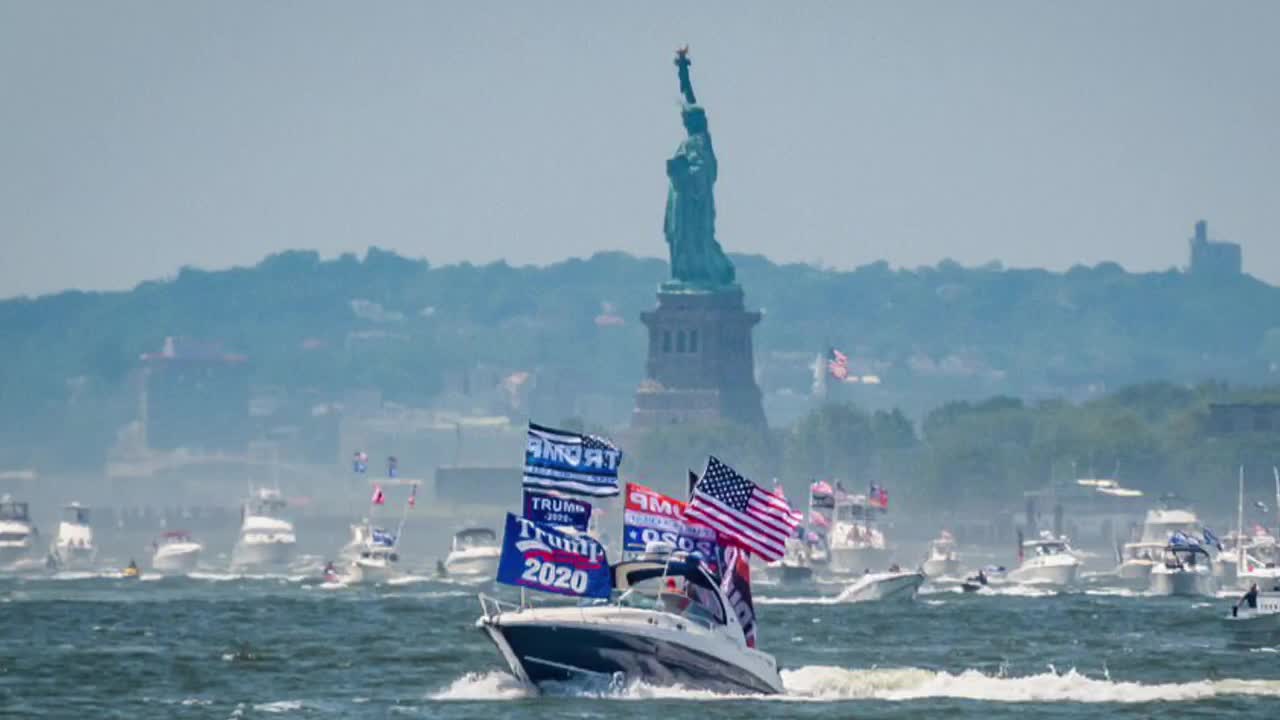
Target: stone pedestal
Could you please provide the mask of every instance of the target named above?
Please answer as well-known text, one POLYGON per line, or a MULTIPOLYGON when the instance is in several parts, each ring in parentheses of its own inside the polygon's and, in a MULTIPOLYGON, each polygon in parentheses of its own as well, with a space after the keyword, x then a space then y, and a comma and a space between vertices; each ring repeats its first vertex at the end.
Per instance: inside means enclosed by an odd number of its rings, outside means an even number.
POLYGON ((640 315, 649 332, 649 348, 645 379, 637 391, 632 427, 643 429, 686 423, 706 424, 727 421, 758 427, 766 426, 760 391, 755 381, 751 330, 761 319, 761 313, 745 310, 742 289, 737 286, 713 290, 686 289, 667 283, 658 294, 658 308, 640 315))

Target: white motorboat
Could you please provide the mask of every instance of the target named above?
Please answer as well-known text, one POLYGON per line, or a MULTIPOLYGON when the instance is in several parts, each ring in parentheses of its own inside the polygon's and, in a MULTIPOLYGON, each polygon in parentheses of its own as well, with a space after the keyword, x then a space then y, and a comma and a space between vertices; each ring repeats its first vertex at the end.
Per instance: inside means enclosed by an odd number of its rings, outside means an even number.
POLYGON ((188 532, 183 530, 164 532, 153 544, 154 550, 151 561, 152 568, 157 571, 173 573, 188 573, 195 570, 203 547, 200 543, 196 542, 188 532))
POLYGON ((809 553, 810 548, 802 538, 791 537, 786 541, 783 558, 766 566, 766 571, 769 576, 783 583, 807 582, 813 579, 814 570, 810 562, 809 553))
POLYGON ((719 692, 776 694, 785 691, 773 656, 748 646, 732 604, 722 591, 718 579, 699 562, 673 557, 669 563, 644 560, 625 561, 612 567, 615 602, 573 606, 508 607, 482 594, 480 598, 483 613, 476 624, 493 641, 517 678, 530 685, 584 679, 614 683, 640 681, 657 685, 673 685, 719 692))
POLYGON ((921 566, 922 571, 928 578, 949 577, 956 577, 960 570, 960 561, 956 546, 955 539, 949 531, 944 530, 937 539, 931 541, 929 550, 921 566))
POLYGON ((1015 583, 1063 587, 1075 585, 1082 562, 1074 554, 1066 538, 1054 537, 1049 531, 1042 531, 1039 538, 1022 542, 1019 551, 1019 566, 1007 574, 1008 580, 1015 583))
POLYGON ((501 548, 493 531, 487 528, 468 528, 455 533, 452 539, 451 550, 443 564, 445 572, 450 575, 473 576, 485 576, 490 577, 495 576, 501 554, 501 548))
POLYGON ((358 523, 354 523, 349 526, 351 535, 347 543, 340 550, 338 556, 341 561, 348 564, 356 559, 369 542, 369 519, 363 519, 358 523))
POLYGON ((838 595, 835 602, 848 603, 884 600, 908 600, 913 599, 926 578, 923 572, 910 572, 892 569, 888 572, 866 573, 838 595))
POLYGON ((50 548, 48 564, 55 569, 80 571, 92 569, 97 552, 90 523, 90 509, 76 501, 64 506, 64 515, 55 538, 50 548))
POLYGON ((1177 532, 1189 536, 1202 536, 1203 530, 1195 513, 1186 507, 1177 507, 1177 500, 1172 496, 1164 496, 1161 507, 1147 511, 1139 540, 1122 545, 1116 575, 1122 580, 1140 586, 1148 586, 1151 573, 1155 567, 1161 563, 1165 546, 1177 532))
POLYGON ((351 562, 349 577, 351 582, 374 584, 386 582, 400 575, 398 554, 396 550, 397 536, 375 527, 370 527, 368 534, 369 539, 351 562))
POLYGON ((295 554, 297 541, 293 524, 282 517, 287 504, 278 489, 258 488, 245 502, 242 509, 243 519, 239 537, 232 553, 232 568, 238 570, 255 570, 278 569, 285 567, 291 562, 295 554))
POLYGON ((1149 592, 1154 595, 1175 596, 1205 596, 1215 594, 1217 586, 1212 569, 1213 561, 1207 551, 1198 544, 1179 533, 1164 549, 1162 561, 1151 570, 1149 592))
POLYGON ((888 566, 890 554, 884 533, 873 525, 875 514, 882 512, 880 508, 869 504, 865 496, 841 496, 835 500, 829 540, 830 567, 832 572, 848 574, 859 573, 888 566))
POLYGON ((25 564, 29 564, 33 557, 38 530, 30 520, 28 503, 16 501, 8 493, 0 498, 0 570, 18 570, 25 564))

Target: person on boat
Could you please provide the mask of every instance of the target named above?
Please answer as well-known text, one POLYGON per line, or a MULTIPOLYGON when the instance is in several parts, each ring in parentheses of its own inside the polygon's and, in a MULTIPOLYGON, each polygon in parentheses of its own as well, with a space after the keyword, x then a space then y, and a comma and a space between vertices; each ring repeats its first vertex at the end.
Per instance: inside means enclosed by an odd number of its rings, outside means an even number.
POLYGON ((328 561, 323 572, 326 581, 331 580, 337 576, 337 571, 333 561, 328 561))
POLYGON ((134 559, 131 558, 127 567, 128 572, 131 574, 137 573, 138 567, 134 559))
POLYGON ((1249 589, 1236 605, 1238 609, 1242 604, 1246 604, 1251 609, 1257 609, 1258 586, 1254 582, 1249 589))
POLYGON ((894 573, 902 572, 900 567, 896 562, 889 567, 889 572, 894 573))

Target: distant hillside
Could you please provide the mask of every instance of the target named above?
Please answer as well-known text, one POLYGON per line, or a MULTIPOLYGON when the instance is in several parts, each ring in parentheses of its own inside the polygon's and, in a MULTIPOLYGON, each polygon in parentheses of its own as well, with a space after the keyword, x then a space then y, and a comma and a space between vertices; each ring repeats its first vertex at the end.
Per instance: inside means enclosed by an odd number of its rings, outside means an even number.
MULTIPOLYGON (((350 254, 329 262, 302 250, 271 256, 254 267, 214 272, 185 268, 173 279, 145 283, 128 292, 62 294, 0 302, 0 328, 7 345, 0 357, 0 447, 24 447, 57 436, 87 450, 110 442, 120 423, 134 417, 136 404, 125 385, 141 353, 158 351, 168 335, 220 342, 227 350, 247 355, 250 383, 332 399, 355 387, 378 388, 385 399, 418 406, 526 370, 537 379, 533 410, 552 417, 591 413, 574 399, 584 395, 609 400, 602 424, 618 422, 643 371, 645 338, 637 315, 654 304, 656 285, 666 277, 666 263, 612 252, 538 268, 500 264, 437 267, 374 248, 362 259, 350 254), (487 380, 467 370, 479 367, 491 370, 487 380)), ((904 407, 917 416, 949 399, 1004 395, 1080 397, 1141 380, 1274 382, 1280 358, 1280 289, 1246 276, 1216 283, 1175 271, 1131 275, 1112 263, 1064 272, 962 267, 947 260, 932 268, 893 270, 881 262, 844 273, 801 265, 776 265, 761 256, 735 257, 749 303, 767 314, 755 337, 764 391, 804 396, 813 380, 805 364, 831 344, 850 354, 858 371, 882 378, 867 404, 904 407)))

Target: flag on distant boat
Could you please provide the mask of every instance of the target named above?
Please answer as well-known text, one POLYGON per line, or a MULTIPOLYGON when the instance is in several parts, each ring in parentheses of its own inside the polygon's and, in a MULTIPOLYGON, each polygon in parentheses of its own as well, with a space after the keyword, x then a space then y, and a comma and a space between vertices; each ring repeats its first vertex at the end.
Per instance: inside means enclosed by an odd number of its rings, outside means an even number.
POLYGON ((379 528, 373 528, 371 532, 371 538, 372 544, 387 547, 394 547, 396 538, 395 535, 379 528))
POLYGON ((530 422, 528 427, 523 480, 523 487, 554 490, 566 493, 599 497, 616 496, 619 492, 617 475, 623 453, 609 440, 598 436, 565 431, 542 426, 530 422))
POLYGON ((385 496, 381 486, 375 484, 373 495, 370 502, 375 505, 381 505, 385 504, 385 496))
POLYGON ((834 347, 830 347, 828 353, 827 364, 827 368, 830 375, 841 381, 845 380, 848 376, 848 357, 843 353, 834 347))
POLYGON ((834 490, 830 484, 824 481, 815 481, 810 488, 810 503, 812 507, 819 508, 830 508, 834 507, 834 490))
POLYGON ((394 456, 389 456, 387 462, 387 476, 390 478, 396 478, 398 475, 398 459, 394 456))
POLYGON ((709 458, 707 467, 685 512, 686 517, 711 527, 723 538, 759 555, 768 562, 779 560, 784 556, 785 543, 802 520, 802 516, 791 509, 786 500, 761 488, 714 457, 709 458))
POLYGON ((408 505, 411 509, 416 507, 416 493, 418 485, 415 482, 411 487, 411 492, 408 501, 408 505))
POLYGON ((364 451, 356 451, 353 455, 353 472, 360 474, 365 473, 367 469, 369 456, 364 451))
POLYGON ((1222 546, 1219 539, 1209 528, 1205 527, 1203 530, 1203 541, 1205 545, 1209 545, 1216 546, 1218 550, 1222 551, 1222 546))
POLYGON ((809 521, 812 525, 823 528, 830 528, 830 522, 823 514, 816 511, 810 511, 809 521))

